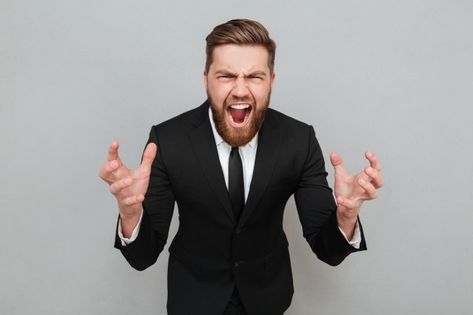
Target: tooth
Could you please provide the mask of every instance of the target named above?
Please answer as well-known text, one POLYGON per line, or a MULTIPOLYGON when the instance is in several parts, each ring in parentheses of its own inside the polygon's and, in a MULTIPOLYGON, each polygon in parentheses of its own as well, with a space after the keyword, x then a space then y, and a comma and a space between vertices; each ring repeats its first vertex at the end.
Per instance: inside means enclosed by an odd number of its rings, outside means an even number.
POLYGON ((229 106, 233 109, 246 109, 250 107, 250 105, 246 104, 237 104, 229 106))

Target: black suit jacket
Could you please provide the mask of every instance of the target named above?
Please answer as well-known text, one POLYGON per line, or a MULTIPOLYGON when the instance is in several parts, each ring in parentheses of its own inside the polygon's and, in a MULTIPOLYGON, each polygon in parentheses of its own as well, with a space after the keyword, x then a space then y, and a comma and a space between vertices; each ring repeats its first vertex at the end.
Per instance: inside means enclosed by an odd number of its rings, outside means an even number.
MULTIPOLYGON (((327 184, 323 156, 312 127, 269 108, 259 134, 257 152, 253 176, 248 198, 238 223, 232 211, 208 115, 208 101, 199 107, 151 128, 149 142, 157 143, 158 151, 152 167, 149 187, 145 197, 143 218, 137 239, 123 248, 117 235, 115 245, 134 268, 142 270, 153 264, 166 244, 175 201, 179 210, 179 228, 169 248, 170 255, 168 271, 168 313, 172 315, 222 315, 236 284, 248 315, 266 315, 282 314, 290 305, 293 293, 293 283, 287 239, 283 229, 283 213, 289 197, 294 194, 304 236, 318 258, 332 265, 338 265, 347 255, 357 250, 348 244, 339 230, 335 217, 336 206, 331 190, 327 184)), ((360 251, 366 249, 363 233, 360 251)))

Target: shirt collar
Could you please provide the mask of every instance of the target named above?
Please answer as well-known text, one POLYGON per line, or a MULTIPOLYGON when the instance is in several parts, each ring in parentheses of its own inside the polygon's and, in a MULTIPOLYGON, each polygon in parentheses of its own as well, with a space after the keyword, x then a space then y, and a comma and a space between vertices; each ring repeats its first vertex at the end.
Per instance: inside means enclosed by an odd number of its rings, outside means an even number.
MULTIPOLYGON (((225 142, 216 129, 215 124, 211 110, 210 105, 208 110, 209 114, 209 118, 213 133, 215 141, 217 146, 221 145, 223 143, 227 144, 229 147, 229 144, 225 142)), ((249 146, 252 148, 256 148, 258 138, 259 130, 254 137, 245 145, 243 147, 249 146)))

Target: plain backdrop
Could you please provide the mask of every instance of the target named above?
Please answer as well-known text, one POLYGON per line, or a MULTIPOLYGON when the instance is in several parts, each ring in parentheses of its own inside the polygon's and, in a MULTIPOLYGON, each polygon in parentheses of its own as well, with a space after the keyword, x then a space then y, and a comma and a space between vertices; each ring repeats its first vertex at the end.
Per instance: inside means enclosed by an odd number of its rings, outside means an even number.
MULTIPOLYGON (((367 239, 368 251, 351 255, 335 269, 317 260, 304 239, 292 198, 285 212, 285 230, 289 238, 296 290, 288 315, 329 314, 471 314, 473 306, 473 195, 472 190, 473 162, 473 2, 468 0, 264 1, 240 1, 60 0, 0 0, 0 314, 166 314, 167 246, 154 266, 142 272, 133 270, 113 245, 117 213, 116 202, 97 172, 106 159, 107 147, 114 138, 120 141, 122 158, 129 167, 137 167, 151 126, 202 103, 206 97, 203 84, 205 38, 214 26, 239 16, 262 21, 277 43, 276 82, 270 106, 314 126, 323 151, 332 186, 334 173, 328 158, 332 151, 340 152, 349 171, 358 172, 367 164, 362 153, 370 149, 380 156, 386 184, 377 200, 364 205, 361 216, 367 239)), ((176 211, 169 238, 176 232, 176 211)))

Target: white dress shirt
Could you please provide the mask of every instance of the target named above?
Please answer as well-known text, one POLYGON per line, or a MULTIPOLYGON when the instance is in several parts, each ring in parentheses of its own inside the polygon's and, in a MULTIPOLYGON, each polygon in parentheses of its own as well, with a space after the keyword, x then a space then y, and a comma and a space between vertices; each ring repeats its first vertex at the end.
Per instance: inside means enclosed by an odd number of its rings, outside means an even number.
MULTIPOLYGON (((258 132, 246 145, 239 147, 239 151, 242 162, 243 170, 245 201, 247 200, 255 163, 258 141, 258 132)), ((231 146, 223 140, 219 133, 217 132, 210 108, 209 109, 209 118, 217 148, 219 159, 227 188, 228 190, 228 163, 231 150, 231 146)), ((121 224, 121 220, 119 220, 118 229, 118 234, 121 240, 122 246, 125 246, 135 240, 138 234, 143 213, 142 211, 139 222, 133 231, 130 238, 125 238, 122 233, 121 224)), ((358 249, 360 246, 361 240, 361 236, 358 224, 357 222, 352 240, 348 240, 344 232, 340 229, 341 232, 350 245, 358 249)))

